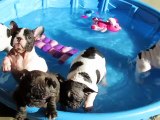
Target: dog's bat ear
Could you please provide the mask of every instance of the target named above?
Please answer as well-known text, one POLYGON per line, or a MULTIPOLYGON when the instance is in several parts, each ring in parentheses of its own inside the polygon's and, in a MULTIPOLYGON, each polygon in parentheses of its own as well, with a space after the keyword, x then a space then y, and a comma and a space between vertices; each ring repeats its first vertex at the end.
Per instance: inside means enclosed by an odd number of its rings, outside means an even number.
POLYGON ((19 81, 23 80, 27 75, 28 77, 29 71, 25 69, 20 71, 18 70, 13 70, 12 73, 14 78, 19 81))
POLYGON ((44 32, 44 27, 42 26, 40 26, 36 28, 33 30, 35 40, 36 40, 41 37, 41 36, 44 32))
POLYGON ((18 28, 18 26, 16 22, 12 21, 11 20, 10 25, 11 35, 13 35, 18 28))
POLYGON ((52 81, 52 78, 47 77, 45 78, 45 82, 49 87, 53 86, 53 88, 56 88, 57 84, 53 79, 52 81))
POLYGON ((9 29, 7 29, 7 37, 9 38, 11 35, 11 30, 9 29))

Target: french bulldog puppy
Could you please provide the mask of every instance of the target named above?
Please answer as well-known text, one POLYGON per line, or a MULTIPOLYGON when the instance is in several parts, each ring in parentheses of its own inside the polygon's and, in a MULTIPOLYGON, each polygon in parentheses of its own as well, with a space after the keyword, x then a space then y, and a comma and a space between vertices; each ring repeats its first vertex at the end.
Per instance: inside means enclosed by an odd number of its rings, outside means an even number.
POLYGON ((46 116, 50 119, 54 119, 57 117, 56 104, 58 101, 59 100, 60 88, 59 80, 62 80, 62 77, 58 74, 48 73, 37 70, 30 71, 23 69, 25 70, 19 71, 16 70, 12 72, 15 78, 19 83, 19 85, 15 91, 13 95, 15 102, 16 100, 17 108, 18 111, 15 119, 22 120, 27 118, 26 107, 27 106, 43 107, 46 108, 46 116))
POLYGON ((97 84, 104 78, 105 78, 106 72, 106 64, 104 56, 95 48, 94 47, 90 47, 84 51, 72 62, 69 73, 67 77, 67 81, 66 81, 62 83, 61 92, 61 98, 60 100, 62 104, 63 108, 65 107, 63 106, 69 107, 73 109, 76 109, 80 107, 83 101, 84 101, 84 109, 87 111, 91 111, 93 107, 93 103, 95 99, 98 92, 98 88, 97 84))
POLYGON ((11 40, 12 36, 11 38, 11 33, 9 28, 3 24, 0 23, 0 51, 5 51, 9 52, 11 50, 12 46, 10 44, 11 40))
POLYGON ((147 73, 147 71, 149 71, 152 67, 156 68, 160 68, 160 41, 158 41, 158 42, 148 49, 143 51, 139 53, 136 59, 136 76, 137 82, 142 82, 139 77, 140 77, 141 73, 147 73))
POLYGON ((42 34, 44 30, 45 29, 41 26, 36 28, 37 29, 32 30, 25 28, 19 28, 17 24, 13 21, 12 20, 10 24, 11 28, 11 36, 12 36, 11 40, 11 44, 13 48, 9 51, 8 55, 4 58, 2 67, 3 69, 3 71, 12 71, 12 69, 14 69, 21 70, 26 69, 30 71, 35 70, 40 70, 46 72, 48 69, 47 65, 44 59, 38 56, 36 52, 35 51, 34 43, 36 38, 42 34))

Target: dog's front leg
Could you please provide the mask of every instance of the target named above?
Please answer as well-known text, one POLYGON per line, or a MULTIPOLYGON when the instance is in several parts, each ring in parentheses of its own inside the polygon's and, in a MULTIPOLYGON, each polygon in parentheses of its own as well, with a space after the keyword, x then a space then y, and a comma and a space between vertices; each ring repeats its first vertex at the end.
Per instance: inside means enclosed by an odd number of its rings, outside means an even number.
POLYGON ((17 113, 15 117, 15 119, 19 120, 23 120, 27 118, 26 108, 26 104, 25 100, 21 95, 19 90, 16 90, 13 95, 13 97, 16 103, 17 107, 17 113))
POLYGON ((25 120, 27 118, 26 107, 27 106, 20 106, 19 108, 18 106, 18 111, 15 118, 18 120, 25 120))
POLYGON ((84 107, 85 111, 87 111, 87 112, 92 110, 93 108, 93 103, 97 95, 97 93, 95 92, 91 93, 87 96, 86 102, 85 100, 84 107))
POLYGON ((7 72, 5 71, 11 71, 11 62, 8 56, 6 56, 3 61, 3 63, 2 67, 3 71, 7 72))
POLYGON ((51 120, 51 119, 55 119, 57 117, 56 104, 56 97, 52 96, 53 97, 50 97, 48 101, 47 106, 46 116, 51 120))

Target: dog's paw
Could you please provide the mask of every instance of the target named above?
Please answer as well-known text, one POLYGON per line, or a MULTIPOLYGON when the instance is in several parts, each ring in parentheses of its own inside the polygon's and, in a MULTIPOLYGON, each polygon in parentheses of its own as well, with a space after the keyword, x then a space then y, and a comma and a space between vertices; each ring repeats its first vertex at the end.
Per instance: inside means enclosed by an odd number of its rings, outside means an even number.
POLYGON ((47 111, 46 114, 46 118, 47 116, 49 120, 55 120, 57 116, 57 112, 55 111, 47 111))
POLYGON ((2 67, 2 68, 4 72, 9 71, 11 71, 11 66, 8 64, 4 64, 2 67))
POLYGON ((27 115, 25 114, 18 113, 15 118, 15 120, 27 120, 27 115))
POLYGON ((2 69, 4 72, 9 71, 11 71, 11 63, 9 58, 7 57, 5 57, 2 65, 2 69))

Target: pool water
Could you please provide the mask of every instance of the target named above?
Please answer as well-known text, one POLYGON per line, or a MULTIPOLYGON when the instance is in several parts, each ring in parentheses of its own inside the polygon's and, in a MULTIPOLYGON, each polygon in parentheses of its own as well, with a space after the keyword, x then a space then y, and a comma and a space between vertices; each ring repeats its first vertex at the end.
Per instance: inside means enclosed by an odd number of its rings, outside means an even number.
MULTIPOLYGON (((116 11, 116 10, 108 12, 105 14, 101 14, 97 13, 93 15, 103 18, 105 20, 110 17, 116 17, 119 21, 119 23, 122 28, 122 30, 118 32, 112 32, 108 31, 104 33, 99 32, 91 30, 90 27, 92 23, 92 18, 84 19, 80 17, 86 11, 83 9, 72 11, 66 8, 47 8, 49 9, 38 10, 31 13, 25 16, 15 19, 19 26, 20 27, 27 27, 33 29, 40 25, 44 26, 46 36, 52 39, 56 40, 60 43, 66 46, 71 46, 81 51, 88 47, 93 46, 99 49, 103 53, 106 58, 107 64, 106 68, 107 70, 107 86, 99 85, 99 93, 95 100, 93 113, 115 112, 119 111, 123 111, 132 109, 147 105, 157 101, 160 99, 160 95, 156 94, 156 90, 160 90, 160 77, 157 75, 159 71, 154 69, 150 71, 150 75, 144 78, 144 83, 140 84, 136 83, 134 74, 135 68, 135 59, 137 54, 142 50, 147 48, 151 45, 158 40, 150 30, 153 29, 152 26, 145 23, 137 19, 133 20, 130 13, 123 13, 123 11, 116 11), (140 23, 148 30, 147 32, 141 31, 137 28, 138 23, 140 23)), ((48 54, 38 49, 36 49, 39 55, 45 58, 49 66, 49 70, 53 72, 57 72, 61 74, 66 77, 68 72, 71 61, 75 58, 77 54, 72 57, 67 61, 63 64, 58 64, 57 60, 48 54)), ((12 93, 16 86, 16 83, 13 79, 10 73, 1 73, 1 79, 3 76, 3 80, 0 82, 0 86, 9 93, 12 93)), ((2 62, 5 53, 1 52, 0 61, 2 62)), ((73 112, 83 112, 82 108, 73 112)), ((8 25, 10 21, 8 21, 4 24, 8 25)))

